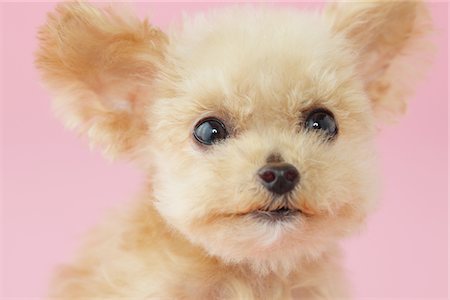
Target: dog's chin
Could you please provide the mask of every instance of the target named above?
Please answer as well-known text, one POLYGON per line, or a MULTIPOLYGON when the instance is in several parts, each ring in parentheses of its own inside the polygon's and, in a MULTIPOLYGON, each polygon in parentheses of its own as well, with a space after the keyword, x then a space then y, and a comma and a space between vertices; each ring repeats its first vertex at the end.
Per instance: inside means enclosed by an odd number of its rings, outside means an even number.
POLYGON ((272 209, 264 209, 258 208, 242 213, 238 213, 221 217, 216 217, 214 221, 195 227, 185 231, 189 239, 206 250, 208 254, 219 258, 228 264, 248 265, 259 272, 264 272, 281 268, 285 270, 290 266, 295 266, 294 260, 300 258, 304 243, 304 234, 305 216, 300 210, 289 207, 279 207, 272 209))
MULTIPOLYGON (((278 202, 274 202, 260 201, 239 211, 227 211, 218 213, 210 211, 189 220, 188 214, 165 219, 172 225, 180 231, 189 241, 205 250, 208 255, 215 257, 227 264, 249 266, 260 273, 279 270, 287 271, 290 267, 295 267, 300 259, 317 254, 321 246, 316 243, 311 247, 308 235, 308 225, 313 218, 308 212, 291 202, 280 198, 278 202)), ((162 215, 166 217, 171 215, 162 215)))

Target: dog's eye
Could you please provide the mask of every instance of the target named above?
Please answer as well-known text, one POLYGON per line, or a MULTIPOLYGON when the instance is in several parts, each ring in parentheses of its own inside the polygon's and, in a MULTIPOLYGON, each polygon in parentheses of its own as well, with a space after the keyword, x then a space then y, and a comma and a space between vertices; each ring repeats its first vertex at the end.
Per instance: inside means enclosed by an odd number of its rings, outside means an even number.
POLYGON ((328 136, 333 137, 337 134, 338 129, 333 115, 330 111, 323 109, 318 109, 311 112, 308 116, 305 123, 305 127, 310 130, 320 130, 328 136))
POLYGON ((222 121, 216 118, 209 118, 199 121, 196 126, 193 133, 196 140, 202 144, 208 145, 212 145, 212 144, 220 141, 225 139, 228 135, 226 128, 222 121))

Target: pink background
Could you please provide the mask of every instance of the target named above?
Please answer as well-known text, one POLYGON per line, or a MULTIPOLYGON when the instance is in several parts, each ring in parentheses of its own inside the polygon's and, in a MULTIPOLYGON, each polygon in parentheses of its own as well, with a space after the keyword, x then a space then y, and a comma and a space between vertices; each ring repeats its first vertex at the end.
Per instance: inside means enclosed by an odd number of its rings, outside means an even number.
MULTIPOLYGON (((51 113, 48 93, 40 86, 37 72, 33 68, 33 53, 37 45, 35 37, 37 25, 44 23, 45 15, 55 5, 51 3, 1 3, 0 53, 1 111, 1 178, 0 182, 1 200, 1 241, 2 275, 0 287, 2 298, 41 298, 45 296, 48 280, 55 265, 69 260, 80 243, 80 237, 97 222, 107 210, 125 203, 139 190, 143 175, 121 162, 110 164, 96 151, 89 151, 86 141, 65 130, 51 113)), ((385 128, 380 132, 378 140, 384 186, 379 208, 369 220, 367 229, 358 236, 344 242, 346 253, 346 267, 353 283, 356 298, 384 299, 389 298, 447 298, 448 237, 447 172, 448 137, 447 80, 448 53, 447 40, 448 3, 434 3, 430 5, 438 33, 435 39, 438 46, 437 57, 425 81, 419 84, 407 114, 398 124, 385 128)), ((197 11, 221 4, 156 3, 142 4, 136 5, 141 16, 152 10, 154 23, 164 28, 170 21, 179 19, 181 11, 197 11)), ((304 7, 318 6, 310 3, 284 5, 304 7)))

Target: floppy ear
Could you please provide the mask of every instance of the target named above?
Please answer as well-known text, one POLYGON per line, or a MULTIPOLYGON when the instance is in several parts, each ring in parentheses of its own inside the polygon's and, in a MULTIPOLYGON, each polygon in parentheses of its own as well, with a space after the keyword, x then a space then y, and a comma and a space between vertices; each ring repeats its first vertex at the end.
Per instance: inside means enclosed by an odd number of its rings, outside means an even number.
POLYGON ((144 114, 146 103, 152 96, 151 84, 164 58, 164 53, 168 40, 164 33, 149 24, 147 20, 141 21, 128 14, 119 14, 110 9, 101 10, 87 4, 77 2, 58 5, 56 11, 48 15, 47 23, 41 28, 38 34, 40 46, 36 54, 36 65, 41 71, 45 82, 55 94, 54 105, 57 113, 67 126, 87 135, 92 143, 101 145, 107 154, 113 157, 123 154, 132 154, 147 131, 147 122, 144 114))
POLYGON ((390 119, 406 110, 406 102, 425 67, 429 63, 431 44, 426 35, 431 32, 431 21, 425 4, 415 1, 363 1, 361 2, 347 2, 335 3, 328 5, 325 12, 326 16, 331 22, 332 29, 334 33, 343 35, 348 41, 358 60, 358 70, 364 81, 366 90, 371 100, 375 113, 383 119, 390 119))

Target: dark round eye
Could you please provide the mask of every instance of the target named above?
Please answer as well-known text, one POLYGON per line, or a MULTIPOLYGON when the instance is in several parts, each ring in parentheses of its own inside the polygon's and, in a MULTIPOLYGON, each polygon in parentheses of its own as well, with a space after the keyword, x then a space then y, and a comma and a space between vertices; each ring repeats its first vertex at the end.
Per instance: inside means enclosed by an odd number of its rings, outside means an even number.
POLYGON ((318 109, 311 112, 308 116, 305 123, 305 127, 310 130, 320 130, 324 133, 331 137, 333 137, 337 134, 338 128, 332 113, 327 110, 323 109, 318 109))
POLYGON ((228 135, 227 131, 222 121, 216 118, 208 118, 202 120, 198 122, 194 129, 194 136, 196 140, 202 144, 207 145, 211 145, 222 140, 226 139, 228 135))

